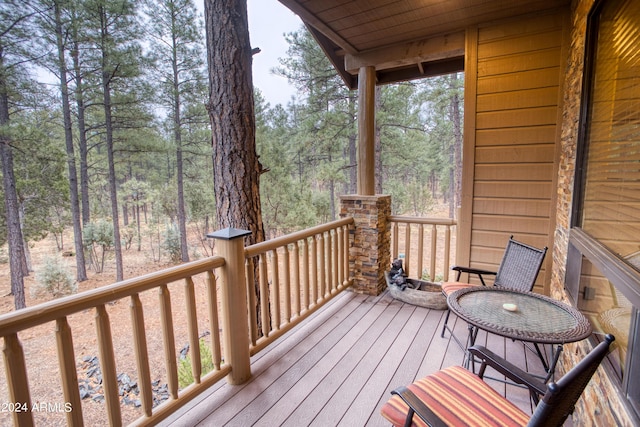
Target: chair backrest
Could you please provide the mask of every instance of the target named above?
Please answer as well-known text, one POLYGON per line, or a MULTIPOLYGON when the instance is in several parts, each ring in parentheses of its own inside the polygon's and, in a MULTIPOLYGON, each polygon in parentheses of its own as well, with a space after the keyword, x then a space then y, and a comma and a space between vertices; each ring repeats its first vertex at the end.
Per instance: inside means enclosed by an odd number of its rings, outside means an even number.
POLYGON ((548 248, 539 249, 517 241, 511 236, 508 243, 494 282, 494 286, 496 286, 524 291, 530 291, 532 290, 548 248))
POLYGON ((549 383, 545 394, 533 413, 528 425, 530 427, 562 426, 567 417, 573 412, 575 405, 589 381, 608 352, 610 345, 615 339, 612 335, 606 335, 604 341, 599 344, 584 358, 559 380, 555 383, 549 383))

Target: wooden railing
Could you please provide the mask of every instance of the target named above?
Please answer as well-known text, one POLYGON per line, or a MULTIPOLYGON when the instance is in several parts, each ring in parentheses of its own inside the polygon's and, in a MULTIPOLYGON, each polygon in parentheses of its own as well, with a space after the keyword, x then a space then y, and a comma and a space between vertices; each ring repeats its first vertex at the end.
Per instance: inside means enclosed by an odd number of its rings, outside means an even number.
MULTIPOLYGON (((149 422, 163 418, 205 389, 227 375, 232 368, 222 362, 220 341, 215 270, 225 266, 225 260, 220 257, 212 257, 48 302, 4 315, 0 317, 0 335, 4 340, 4 359, 9 397, 11 405, 20 405, 20 410, 12 412, 14 425, 27 426, 34 425, 34 403, 39 402, 31 397, 23 347, 17 334, 42 325, 52 325, 55 332, 60 379, 64 401, 67 425, 84 426, 72 329, 69 320, 71 316, 89 310, 95 312, 96 336, 107 416, 110 425, 122 425, 120 400, 116 370, 116 356, 125 357, 114 353, 112 326, 114 322, 108 315, 109 306, 123 300, 129 300, 131 317, 130 323, 116 322, 117 329, 125 328, 131 331, 138 375, 137 382, 140 392, 140 402, 144 415, 141 419, 149 422), (153 395, 147 344, 148 340, 141 294, 156 289, 159 298, 156 303, 159 308, 169 401, 156 408, 152 407, 153 395), (179 286, 178 281, 183 283, 186 319, 189 341, 194 384, 179 391, 177 362, 171 298, 173 291, 179 286), (198 326, 195 307, 195 289, 194 278, 203 274, 209 307, 209 328, 211 336, 214 370, 202 376, 198 326)), ((76 332, 88 326, 78 325, 76 332)))
POLYGON ((422 278, 433 281, 442 280, 447 281, 449 277, 451 253, 455 248, 452 244, 452 237, 451 228, 456 226, 456 221, 452 219, 424 218, 404 216, 390 216, 392 232, 391 255, 392 259, 403 258, 404 271, 412 278, 422 278), (427 248, 425 248, 425 240, 427 234, 429 238, 427 248), (429 269, 425 271, 427 264, 429 269))
POLYGON ((101 372, 106 414, 109 425, 123 425, 116 360, 128 355, 116 354, 112 325, 131 334, 143 415, 132 423, 138 425, 152 425, 167 417, 213 384, 226 376, 229 382, 243 382, 250 376, 249 355, 254 354, 297 324, 338 293, 351 285, 348 263, 349 229, 354 219, 347 218, 287 236, 244 248, 241 239, 217 244, 220 256, 204 259, 52 301, 0 316, 0 335, 4 341, 4 360, 13 425, 30 426, 35 424, 33 406, 41 398, 31 396, 25 352, 19 334, 29 335, 34 328, 50 328, 55 333, 60 382, 64 400, 62 408, 68 425, 80 426, 84 424, 73 335, 86 331, 87 324, 86 311, 93 311, 96 328, 95 336, 101 372), (179 389, 175 326, 177 315, 186 325, 193 384, 179 389), (157 371, 159 367, 149 360, 157 354, 163 355, 165 370, 162 375, 167 380, 168 400, 157 406, 153 406, 152 370, 157 371), (202 322, 206 317, 213 370, 203 374, 198 321, 202 322), (129 300, 130 322, 109 318, 110 307, 122 300, 129 300), (161 332, 145 326, 148 310, 160 317, 161 332), (172 304, 172 296, 179 292, 185 306, 176 311, 172 304), (257 329, 256 310, 247 310, 260 305, 262 330, 257 329), (256 300, 254 282, 259 284, 260 300, 256 300), (157 292, 155 303, 150 300, 149 291, 157 292), (206 299, 204 312, 197 300, 206 299), (152 344, 158 348, 151 353, 147 346, 152 344), (84 316, 81 324, 77 324, 77 316, 84 316))
MULTIPOLYGON (((251 331, 251 353, 255 354, 289 330, 337 294, 352 284, 349 272, 349 227, 353 222, 353 218, 346 218, 296 233, 250 246, 245 249, 249 307, 260 307, 261 321, 253 317, 249 324, 254 326, 251 331), (255 300, 256 292, 250 292, 256 282, 259 287, 260 302, 255 300), (255 272, 257 270, 258 280, 255 280, 255 272), (259 331, 257 324, 262 325, 259 331)), ((250 316, 255 316, 258 310, 250 310, 250 316)))

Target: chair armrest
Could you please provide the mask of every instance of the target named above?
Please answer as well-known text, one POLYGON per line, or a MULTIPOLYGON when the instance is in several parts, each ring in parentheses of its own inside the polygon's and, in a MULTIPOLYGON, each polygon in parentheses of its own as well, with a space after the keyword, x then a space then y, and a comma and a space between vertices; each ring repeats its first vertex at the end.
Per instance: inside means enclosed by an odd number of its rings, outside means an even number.
POLYGON ((478 375, 482 378, 487 365, 504 375, 513 382, 526 386, 532 394, 539 396, 544 395, 546 391, 546 384, 536 377, 528 373, 482 346, 476 345, 469 348, 469 351, 473 357, 482 361, 478 375))
POLYGON ((410 410, 408 413, 407 418, 405 422, 405 426, 411 426, 414 413, 428 425, 434 427, 446 427, 446 424, 432 411, 412 392, 406 386, 401 386, 391 392, 392 394, 397 395, 409 406, 410 410))
POLYGON ((459 266, 454 266, 450 269, 458 272, 457 275, 456 280, 460 280, 459 279, 462 273, 476 274, 481 279, 482 285, 486 286, 483 279, 482 275, 493 275, 493 276, 497 275, 497 272, 486 270, 467 267, 459 266))

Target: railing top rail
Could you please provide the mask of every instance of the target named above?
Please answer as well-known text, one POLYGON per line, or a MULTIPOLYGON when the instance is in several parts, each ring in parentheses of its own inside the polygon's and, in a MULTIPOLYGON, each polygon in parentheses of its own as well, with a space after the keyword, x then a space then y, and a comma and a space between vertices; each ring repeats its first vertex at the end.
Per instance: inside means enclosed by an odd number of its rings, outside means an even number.
POLYGON ((254 257, 260 254, 298 241, 333 229, 352 224, 354 220, 351 216, 338 220, 296 232, 280 237, 245 247, 245 258, 249 258, 254 257))
POLYGON ((432 218, 418 217, 395 215, 391 215, 388 219, 392 222, 396 222, 416 224, 441 225, 445 225, 452 226, 457 224, 457 221, 455 219, 443 218, 432 218))
POLYGON ((221 267, 225 264, 224 258, 216 256, 191 262, 126 280, 102 287, 57 299, 16 311, 0 315, 0 336, 4 336, 24 330, 88 309, 114 301, 169 283, 221 267))

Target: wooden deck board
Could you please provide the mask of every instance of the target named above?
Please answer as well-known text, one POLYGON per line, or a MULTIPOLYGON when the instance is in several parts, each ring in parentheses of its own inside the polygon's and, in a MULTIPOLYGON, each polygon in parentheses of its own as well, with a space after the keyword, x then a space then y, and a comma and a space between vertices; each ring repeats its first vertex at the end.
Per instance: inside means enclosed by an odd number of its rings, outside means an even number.
MULTIPOLYGON (((379 297, 369 297, 346 291, 252 359, 252 380, 237 387, 221 382, 161 424, 165 426, 244 426, 307 425, 382 426, 387 424, 378 412, 392 389, 447 366, 460 364, 463 360, 463 352, 447 333, 443 339, 440 335, 445 312, 404 304, 385 294, 379 297)), ((518 365, 541 370, 539 359, 520 343, 481 332, 477 341, 518 365)), ((530 407, 527 390, 490 380, 493 387, 529 413, 530 407)), ((465 339, 467 332, 466 323, 452 315, 449 321, 458 337, 465 339)))

